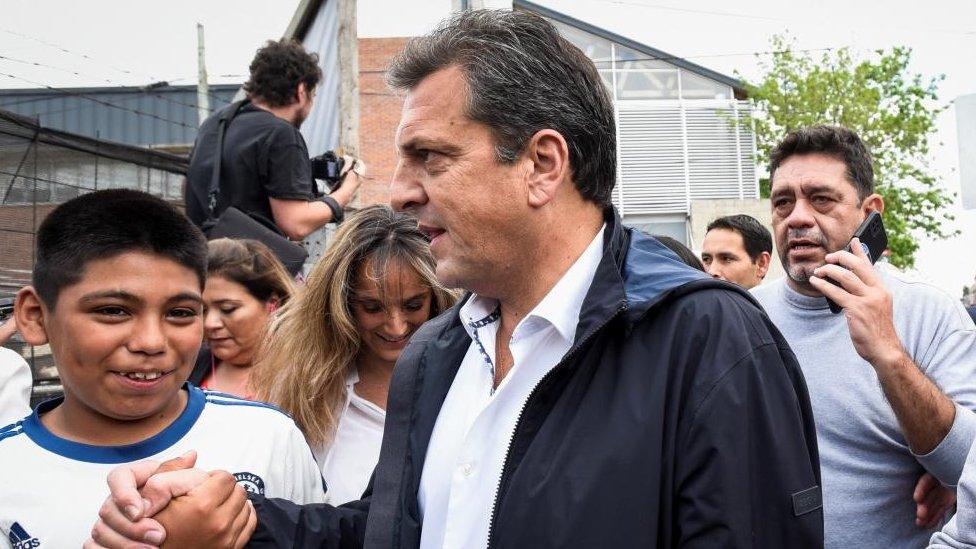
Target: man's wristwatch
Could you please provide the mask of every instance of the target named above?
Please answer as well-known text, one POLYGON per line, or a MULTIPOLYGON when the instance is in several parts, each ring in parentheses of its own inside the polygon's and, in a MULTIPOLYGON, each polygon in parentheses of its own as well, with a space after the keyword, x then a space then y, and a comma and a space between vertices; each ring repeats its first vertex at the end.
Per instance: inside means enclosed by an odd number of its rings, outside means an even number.
POLYGON ((344 209, 334 198, 328 195, 324 195, 317 199, 326 204, 332 212, 332 222, 338 224, 344 220, 344 209))

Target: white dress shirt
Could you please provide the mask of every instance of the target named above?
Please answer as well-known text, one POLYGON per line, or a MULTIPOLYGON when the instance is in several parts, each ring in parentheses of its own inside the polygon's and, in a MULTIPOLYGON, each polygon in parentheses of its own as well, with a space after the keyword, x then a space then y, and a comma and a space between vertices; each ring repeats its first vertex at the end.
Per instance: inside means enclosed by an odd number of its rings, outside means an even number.
POLYGON ((323 477, 327 485, 326 502, 335 505, 360 500, 379 458, 385 419, 385 410, 355 393, 354 386, 360 380, 354 367, 347 378, 347 401, 340 418, 336 434, 332 442, 327 445, 320 445, 313 449, 314 457, 321 467, 323 477))
POLYGON ((485 547, 496 493, 505 459, 520 414, 532 390, 572 346, 582 305, 602 256, 604 226, 577 260, 540 302, 515 328, 509 346, 515 363, 498 387, 494 388, 495 340, 499 324, 498 301, 474 294, 458 313, 472 341, 443 404, 432 433, 421 477, 418 500, 423 522, 420 549, 485 547))

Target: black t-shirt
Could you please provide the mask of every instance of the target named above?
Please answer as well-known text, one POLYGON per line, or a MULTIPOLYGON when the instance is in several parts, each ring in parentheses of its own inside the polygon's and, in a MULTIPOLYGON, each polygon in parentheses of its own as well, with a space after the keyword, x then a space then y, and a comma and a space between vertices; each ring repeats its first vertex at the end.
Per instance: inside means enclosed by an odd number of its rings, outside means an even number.
MULTIPOLYGON (((307 147, 298 129, 288 122, 267 111, 246 103, 229 123, 224 137, 219 196, 215 213, 217 218, 230 205, 250 214, 256 214, 273 222, 269 198, 307 200, 314 200, 319 193, 312 175, 307 147)), ((189 164, 185 194, 186 215, 199 227, 208 218, 206 213, 208 189, 211 180, 221 111, 206 119, 199 130, 189 164)))

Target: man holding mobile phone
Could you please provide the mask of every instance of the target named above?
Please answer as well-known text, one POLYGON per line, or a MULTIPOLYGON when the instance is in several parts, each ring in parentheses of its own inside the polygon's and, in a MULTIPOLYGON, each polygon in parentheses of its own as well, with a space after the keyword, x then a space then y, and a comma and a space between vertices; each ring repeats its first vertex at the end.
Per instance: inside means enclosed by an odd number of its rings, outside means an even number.
POLYGON ((976 408, 976 330, 959 302, 934 287, 908 279, 890 269, 874 266, 854 233, 872 212, 884 213, 884 199, 875 192, 870 152, 855 133, 842 127, 818 126, 792 132, 770 153, 772 223, 778 251, 788 277, 752 291, 795 352, 807 382, 816 421, 823 482, 826 547, 922 547, 955 498, 953 493, 941 485, 954 486, 958 481, 969 448, 976 436, 976 417, 962 408, 976 408), (827 297, 843 309, 842 314, 831 313, 827 297))

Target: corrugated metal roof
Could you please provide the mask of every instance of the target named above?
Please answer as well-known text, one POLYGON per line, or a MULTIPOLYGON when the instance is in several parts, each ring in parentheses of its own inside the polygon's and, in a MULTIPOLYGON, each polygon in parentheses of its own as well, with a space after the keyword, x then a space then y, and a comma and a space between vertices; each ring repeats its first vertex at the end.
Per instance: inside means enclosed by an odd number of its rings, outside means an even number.
MULTIPOLYGON (((149 88, 137 87, 99 87, 44 89, 12 89, 0 90, 0 108, 25 116, 37 119, 39 125, 105 140, 138 146, 188 145, 194 142, 198 125, 197 114, 196 85, 168 86, 149 88)), ((235 84, 210 85, 210 109, 218 109, 230 103, 240 86, 235 84)))

